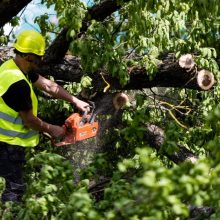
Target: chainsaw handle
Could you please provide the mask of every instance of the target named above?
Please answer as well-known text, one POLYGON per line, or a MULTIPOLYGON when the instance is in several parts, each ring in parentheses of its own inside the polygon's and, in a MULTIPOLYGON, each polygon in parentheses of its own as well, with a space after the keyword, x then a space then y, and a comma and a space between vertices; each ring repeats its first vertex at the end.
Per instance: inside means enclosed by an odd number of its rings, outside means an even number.
POLYGON ((82 116, 86 115, 85 116, 89 113, 92 114, 93 114, 95 107, 95 103, 91 101, 87 101, 90 105, 89 106, 91 110, 89 111, 87 111, 87 110, 83 112, 82 116))
POLYGON ((92 111, 94 111, 95 107, 95 102, 91 101, 87 101, 90 105, 91 108, 92 106, 92 111))

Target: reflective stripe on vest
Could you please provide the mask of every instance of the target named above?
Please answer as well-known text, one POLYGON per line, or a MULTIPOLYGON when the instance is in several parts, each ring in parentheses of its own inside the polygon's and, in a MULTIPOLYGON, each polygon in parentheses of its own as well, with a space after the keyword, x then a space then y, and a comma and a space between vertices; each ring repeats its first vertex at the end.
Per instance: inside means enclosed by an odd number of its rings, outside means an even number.
POLYGON ((32 147, 37 145, 39 141, 39 136, 38 132, 33 130, 26 127, 25 126, 18 112, 15 111, 8 106, 1 97, 8 89, 11 85, 21 80, 25 80, 30 87, 33 114, 36 116, 37 114, 37 108, 38 104, 36 96, 32 88, 32 86, 25 76, 21 71, 16 65, 12 59, 2 64, 0 68, 0 141, 5 142, 9 144, 22 146, 27 147, 32 147))
POLYGON ((33 130, 30 131, 26 133, 17 132, 17 131, 8 130, 0 128, 0 134, 11 137, 18 137, 23 139, 27 139, 32 137, 36 135, 37 133, 38 135, 38 132, 33 130))
POLYGON ((3 119, 14 124, 23 125, 23 121, 22 121, 21 117, 14 118, 14 117, 10 115, 3 112, 0 112, 0 119, 3 119))

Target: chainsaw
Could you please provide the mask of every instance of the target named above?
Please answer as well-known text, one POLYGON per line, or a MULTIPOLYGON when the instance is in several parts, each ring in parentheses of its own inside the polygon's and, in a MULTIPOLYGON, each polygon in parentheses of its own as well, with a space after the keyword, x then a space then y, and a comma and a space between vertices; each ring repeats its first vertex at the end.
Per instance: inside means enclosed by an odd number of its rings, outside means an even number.
POLYGON ((95 104, 92 102, 88 102, 93 106, 90 106, 92 110, 91 111, 90 113, 85 112, 84 114, 76 113, 71 114, 65 121, 64 125, 63 126, 65 129, 65 136, 61 139, 63 140, 56 141, 58 140, 52 140, 53 145, 58 147, 63 146, 74 144, 79 141, 80 141, 91 138, 96 136, 98 131, 99 126, 97 121, 95 119, 95 112, 94 114, 95 104))

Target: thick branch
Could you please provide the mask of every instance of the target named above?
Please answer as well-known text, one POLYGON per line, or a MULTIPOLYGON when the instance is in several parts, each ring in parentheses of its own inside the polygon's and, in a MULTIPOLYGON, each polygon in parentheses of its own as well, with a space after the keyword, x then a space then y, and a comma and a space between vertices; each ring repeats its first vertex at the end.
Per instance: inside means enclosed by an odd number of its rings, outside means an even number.
POLYGON ((22 8, 24 8, 27 4, 31 2, 31 0, 4 0, 0 1, 0 28, 4 26, 7 23, 15 16, 20 12, 22 8))
MULTIPOLYGON (((117 10, 120 9, 121 6, 116 3, 119 1, 113 0, 106 0, 99 3, 101 4, 95 5, 89 9, 82 23, 82 28, 81 26, 80 33, 76 36, 78 37, 82 35, 82 34, 86 32, 90 24, 90 21, 93 20, 102 21, 107 17, 117 10)), ((44 60, 48 63, 55 63, 60 62, 65 55, 69 47, 70 43, 73 39, 67 37, 68 28, 67 27, 62 30, 54 41, 50 46, 46 52, 44 60)), ((125 3, 131 0, 124 0, 123 2, 125 3)))
MULTIPOLYGON (((165 56, 162 61, 162 64, 158 65, 158 71, 155 76, 152 80, 150 80, 145 69, 135 67, 128 70, 128 74, 130 74, 130 80, 126 86, 122 87, 119 82, 118 78, 113 78, 109 75, 104 75, 105 80, 110 84, 110 90, 139 90, 144 88, 161 87, 185 88, 199 90, 206 90, 211 89, 214 83, 214 77, 212 73, 206 70, 202 70, 198 71, 196 66, 190 66, 186 65, 186 68, 180 66, 184 66, 182 58, 180 60, 168 61, 165 56)), ((42 75, 49 75, 53 76, 56 80, 60 80, 66 82, 79 82, 83 75, 88 74, 92 78, 94 90, 98 91, 102 91, 106 87, 106 83, 102 77, 99 73, 91 74, 83 72, 80 63, 80 59, 69 55, 68 54, 61 63, 56 65, 53 64, 43 65, 39 71, 42 75)), ((12 50, 2 47, 0 49, 0 62, 9 58, 13 56, 12 50)), ((187 64, 190 55, 187 55, 187 64)))
MULTIPOLYGON (((197 71, 197 67, 192 59, 192 56, 188 54, 183 56, 180 60, 176 60, 171 62, 167 62, 166 58, 163 58, 162 63, 158 65, 158 70, 153 79, 150 80, 146 71, 144 68, 133 67, 128 70, 128 74, 130 75, 130 80, 126 86, 122 87, 119 82, 118 78, 112 78, 111 75, 104 75, 105 80, 110 84, 110 89, 136 90, 144 88, 161 87, 187 88, 191 89, 200 90, 207 90, 213 87, 214 81, 214 77, 212 73, 206 70, 197 71), (185 58, 185 64, 183 63, 185 58)), ((58 80, 70 81, 79 82, 83 74, 82 70, 80 66, 80 60, 71 56, 66 56, 66 57, 62 64, 56 65, 52 65, 44 66, 40 71, 53 76, 58 80)), ((106 87, 106 83, 98 72, 94 74, 88 74, 93 80, 93 85, 96 90, 102 90, 106 87)))
MULTIPOLYGON (((179 164, 185 161, 191 161, 193 164, 198 159, 196 155, 191 151, 185 147, 177 144, 175 151, 171 153, 167 153, 165 148, 164 151, 162 148, 166 138, 165 135, 164 131, 159 127, 155 125, 150 124, 145 126, 146 130, 143 140, 151 147, 165 156, 175 163, 179 164)), ((96 104, 96 114, 99 115, 112 115, 112 117, 106 121, 100 121, 100 127, 98 139, 101 139, 103 135, 107 129, 111 129, 119 126, 123 126, 122 124, 121 117, 122 111, 118 111, 120 110, 114 108, 113 102, 114 98, 118 96, 118 93, 112 94, 105 94, 101 93, 103 94, 97 94, 94 100, 96 104)), ((101 149, 103 148, 102 146, 101 149)))
MULTIPOLYGON (((102 21, 107 17, 111 15, 112 13, 121 8, 121 5, 119 5, 116 3, 120 1, 110 0, 104 0, 106 1, 102 1, 102 3, 93 7, 88 10, 88 15, 92 17, 90 18, 98 21, 102 21)), ((129 0, 123 0, 124 3, 131 1, 129 0)))
MULTIPOLYGON (((150 144, 150 146, 154 148, 159 152, 165 141, 165 135, 163 130, 157 126, 153 125, 148 125, 146 128, 145 141, 150 144)), ((167 153, 166 151, 160 152, 172 161, 177 164, 181 163, 185 161, 191 161, 193 164, 198 158, 198 157, 185 147, 180 145, 177 145, 176 151, 172 153, 167 153)))

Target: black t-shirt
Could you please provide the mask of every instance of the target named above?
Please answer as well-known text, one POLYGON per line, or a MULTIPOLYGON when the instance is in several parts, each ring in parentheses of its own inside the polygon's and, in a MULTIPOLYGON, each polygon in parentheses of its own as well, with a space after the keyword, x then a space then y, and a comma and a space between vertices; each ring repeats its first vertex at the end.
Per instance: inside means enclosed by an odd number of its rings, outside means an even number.
MULTIPOLYGON (((17 112, 22 111, 29 110, 32 108, 32 104, 30 87, 26 81, 25 80, 21 80, 11 85, 8 89, 3 95, 2 97, 5 103, 11 108, 17 112)), ((37 81, 39 76, 38 74, 33 72, 28 74, 28 77, 31 83, 33 83, 37 81)))

